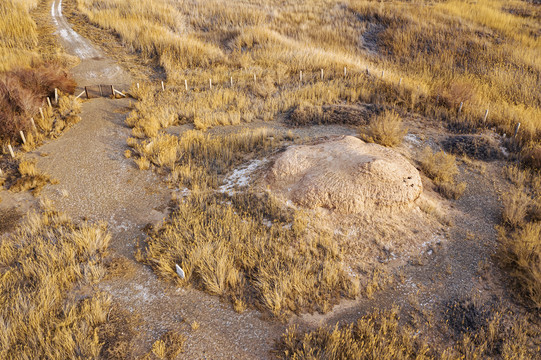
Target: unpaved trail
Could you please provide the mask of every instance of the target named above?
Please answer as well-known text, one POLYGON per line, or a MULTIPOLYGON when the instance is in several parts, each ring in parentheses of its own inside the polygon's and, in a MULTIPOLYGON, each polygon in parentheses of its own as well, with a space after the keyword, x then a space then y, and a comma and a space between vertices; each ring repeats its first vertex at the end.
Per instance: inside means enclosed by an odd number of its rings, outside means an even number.
MULTIPOLYGON (((167 207, 170 200, 170 192, 152 171, 141 171, 135 168, 133 161, 123 156, 130 131, 124 124, 130 100, 120 99, 99 98, 85 101, 81 113, 82 121, 69 130, 62 137, 39 148, 34 153, 40 167, 60 182, 43 190, 43 195, 52 200, 57 209, 67 213, 76 221, 84 220, 105 222, 112 234, 111 251, 113 256, 124 256, 134 262, 135 275, 128 278, 111 278, 98 283, 98 289, 110 293, 117 304, 140 317, 142 323, 137 330, 138 335, 131 345, 137 356, 149 350, 152 343, 168 330, 178 329, 187 337, 185 352, 179 357, 195 359, 263 359, 268 357, 274 340, 280 335, 284 325, 262 320, 257 311, 247 311, 242 314, 235 313, 229 304, 221 303, 218 298, 192 289, 180 289, 157 278, 149 268, 133 260, 137 243, 144 237, 143 228, 149 223, 154 223, 167 215, 167 207), (189 323, 196 321, 201 325, 197 331, 190 330, 189 323)), ((81 36, 74 32, 62 15, 62 0, 52 0, 51 15, 61 41, 67 52, 80 57, 81 63, 73 70, 79 86, 102 84, 113 84, 121 88, 130 84, 129 76, 116 64, 81 36)))

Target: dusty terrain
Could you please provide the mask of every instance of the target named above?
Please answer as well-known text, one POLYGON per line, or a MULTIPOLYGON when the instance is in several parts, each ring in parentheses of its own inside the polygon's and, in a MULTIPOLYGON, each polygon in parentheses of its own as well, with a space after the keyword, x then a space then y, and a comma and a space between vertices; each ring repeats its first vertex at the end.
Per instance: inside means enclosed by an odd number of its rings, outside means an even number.
MULTIPOLYGON (((437 149, 453 133, 430 119, 411 116, 405 120, 409 131, 402 146, 397 149, 409 162, 391 174, 414 182, 414 190, 400 197, 399 201, 409 203, 417 198, 422 188, 425 196, 439 205, 447 221, 423 213, 428 225, 405 218, 399 223, 370 217, 350 221, 325 211, 319 213, 338 232, 344 232, 351 266, 356 256, 373 256, 388 273, 375 280, 381 283, 381 289, 373 294, 342 302, 326 314, 309 314, 295 315, 285 323, 262 316, 258 311, 248 310, 241 314, 234 311, 228 302, 189 287, 180 288, 157 277, 149 267, 135 261, 135 252, 141 244, 148 224, 157 225, 170 215, 173 189, 168 188, 164 179, 152 171, 141 171, 124 153, 130 130, 124 123, 133 99, 99 97, 84 101, 81 121, 60 138, 44 145, 27 155, 38 160, 38 166, 57 180, 59 184, 47 186, 41 196, 52 200, 57 209, 68 214, 76 221, 104 222, 112 233, 109 258, 126 258, 131 265, 130 272, 108 277, 92 289, 75 289, 76 294, 102 290, 111 294, 114 302, 138 318, 137 335, 131 342, 137 356, 148 352, 153 342, 168 330, 180 330, 188 338, 181 358, 200 359, 271 359, 275 342, 289 325, 297 325, 302 329, 312 329, 322 324, 353 321, 371 308, 389 308, 394 304, 402 305, 405 321, 417 315, 420 328, 432 329, 431 336, 445 343, 446 332, 433 325, 442 319, 446 305, 452 300, 469 297, 496 302, 518 313, 523 310, 516 305, 508 294, 506 280, 495 263, 496 231, 494 227, 501 219, 499 195, 507 184, 503 174, 504 160, 466 160, 461 163, 460 181, 467 182, 466 193, 458 200, 446 200, 436 193, 430 180, 418 173, 415 162, 425 145, 437 149), (361 222, 370 229, 365 232, 374 237, 379 228, 399 228, 409 222, 409 228, 400 232, 376 234, 383 240, 373 248, 378 254, 358 254, 360 247, 352 239, 360 242, 365 234, 349 232, 361 222), (411 240, 414 248, 395 262, 388 249, 389 242, 397 235, 411 240), (189 327, 194 321, 201 324, 196 331, 189 327)), ((128 89, 133 79, 111 56, 74 31, 62 14, 62 0, 52 0, 51 5, 51 20, 66 51, 82 60, 73 70, 80 91, 84 86, 113 85, 122 91, 128 89)), ((308 142, 327 136, 357 135, 358 128, 345 125, 323 125, 291 128, 277 121, 212 128, 209 133, 227 133, 246 128, 265 127, 287 131, 308 142)), ((2 190, 0 209, 1 232, 9 231, 17 218, 36 205, 37 200, 29 194, 12 194, 2 190)), ((322 182, 333 181, 325 171, 318 173, 324 161, 314 165, 312 173, 303 168, 295 179, 281 179, 284 189, 301 179, 314 181, 320 190, 322 182)), ((382 25, 374 25, 364 34, 363 46, 369 54, 377 51, 374 38, 382 25)), ((334 200, 327 204, 324 200, 310 198, 314 207, 335 208, 334 200)), ((166 131, 176 135, 194 126, 171 126, 166 131)), ((342 185, 343 197, 358 189, 347 189, 362 178, 342 185)), ((303 195, 295 193, 291 198, 297 203, 306 205, 303 195)), ((301 182, 298 186, 303 192, 312 185, 301 182)), ((419 204, 408 204, 420 213, 419 204)), ((360 264, 353 272, 363 273, 360 264)), ((238 182, 225 189, 238 188, 238 182)), ((353 203, 346 212, 356 207, 353 203)), ((360 166, 361 160, 351 166, 360 166)), ((281 166, 278 159, 274 166, 281 166)))

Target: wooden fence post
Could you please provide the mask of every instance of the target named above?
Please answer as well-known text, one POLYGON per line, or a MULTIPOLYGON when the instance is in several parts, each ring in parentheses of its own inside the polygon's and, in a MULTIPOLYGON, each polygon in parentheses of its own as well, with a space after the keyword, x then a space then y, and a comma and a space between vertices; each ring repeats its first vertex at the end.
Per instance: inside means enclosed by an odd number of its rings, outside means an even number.
POLYGON ((140 86, 139 83, 136 83, 137 89, 140 90, 140 86))
POLYGON ((257 81, 257 79, 256 74, 253 74, 254 82, 255 84, 257 81))
POLYGON ((344 67, 344 76, 347 76, 347 67, 344 67))
POLYGON ((212 79, 209 79, 209 84, 211 90, 212 88, 212 79))
POLYGON ((42 118, 43 121, 44 119, 44 115, 43 110, 40 106, 39 111, 42 118))
POLYGON ((483 123, 487 123, 486 122, 488 115, 489 110, 487 109, 486 108, 485 114, 483 119, 483 123))
POLYGON ((459 107, 458 114, 460 114, 463 106, 463 102, 461 102, 459 107))
POLYGON ((321 80, 325 79, 324 78, 324 71, 325 70, 321 69, 321 80))
POLYGON ((110 85, 111 91, 112 96, 115 97, 115 94, 113 85, 110 85))
POLYGON ((15 156, 11 145, 9 144, 8 143, 8 148, 12 158, 16 157, 15 156))
POLYGON ((101 83, 99 86, 100 96, 103 97, 103 93, 101 83))
POLYGON ((47 101, 50 108, 52 108, 52 104, 50 99, 51 98, 47 97, 47 101))
POLYGON ((88 100, 89 99, 89 95, 86 85, 84 89, 85 89, 85 93, 88 100))
POLYGON ((514 138, 516 138, 518 134, 518 133, 521 123, 519 123, 521 122, 517 123, 517 125, 515 129, 514 136, 514 138))
POLYGON ((165 91, 164 83, 162 80, 161 83, 162 91, 165 91))
POLYGON ((300 82, 302 82, 303 78, 302 69, 300 72, 300 82))
POLYGON ((35 122, 32 116, 31 118, 31 123, 35 131, 36 130, 37 132, 37 126, 36 128, 35 122))
POLYGON ((401 86, 402 80, 404 79, 400 78, 398 84, 398 86, 401 86))
POLYGON ((55 103, 58 104, 58 90, 56 87, 54 90, 55 103))
POLYGON ((23 142, 23 144, 26 144, 26 139, 22 130, 20 132, 21 138, 23 142))
POLYGON ((233 87, 233 79, 231 75, 230 80, 230 86, 233 87))
POLYGON ((188 91, 188 86, 186 78, 185 81, 185 90, 188 91))

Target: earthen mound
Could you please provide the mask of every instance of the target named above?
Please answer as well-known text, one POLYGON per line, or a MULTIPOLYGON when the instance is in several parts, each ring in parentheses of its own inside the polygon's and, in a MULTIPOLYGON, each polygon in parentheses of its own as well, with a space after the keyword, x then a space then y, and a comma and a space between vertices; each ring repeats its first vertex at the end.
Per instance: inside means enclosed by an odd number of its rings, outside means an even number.
POLYGON ((401 207, 409 204, 419 197, 422 191, 422 185, 419 173, 404 157, 395 151, 376 144, 366 143, 359 139, 351 136, 346 136, 311 145, 291 146, 276 160, 267 177, 269 184, 276 191, 280 192, 299 205, 311 208, 321 207, 345 213, 359 213, 371 207, 401 207))

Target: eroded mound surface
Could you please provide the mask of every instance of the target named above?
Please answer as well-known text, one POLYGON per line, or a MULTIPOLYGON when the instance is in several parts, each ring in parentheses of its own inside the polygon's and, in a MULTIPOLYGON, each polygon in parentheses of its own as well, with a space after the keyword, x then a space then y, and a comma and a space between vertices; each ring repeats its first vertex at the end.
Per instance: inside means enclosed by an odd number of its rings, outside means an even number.
POLYGON ((398 207, 408 205, 420 196, 422 189, 421 179, 417 169, 413 166, 401 155, 395 151, 376 144, 366 143, 359 139, 351 136, 346 136, 311 145, 293 146, 286 150, 274 163, 267 178, 274 190, 280 191, 297 204, 311 208, 322 207, 345 213, 358 213, 373 206, 398 207))

